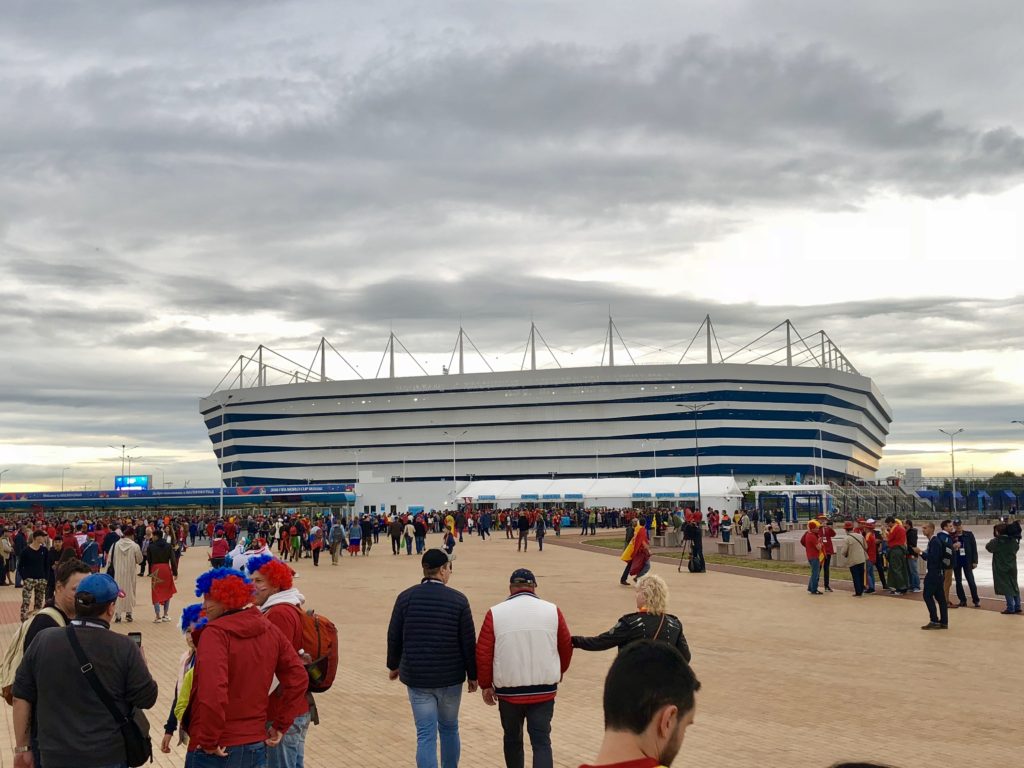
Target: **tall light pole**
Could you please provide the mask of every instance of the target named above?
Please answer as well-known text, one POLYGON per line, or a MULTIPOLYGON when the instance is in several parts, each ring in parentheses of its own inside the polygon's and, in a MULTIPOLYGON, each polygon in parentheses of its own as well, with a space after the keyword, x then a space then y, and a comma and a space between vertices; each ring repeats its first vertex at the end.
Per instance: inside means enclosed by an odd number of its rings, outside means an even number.
POLYGON ((443 434, 451 438, 453 447, 452 461, 453 475, 453 489, 457 488, 456 446, 457 440, 468 433, 468 430, 464 430, 455 435, 445 430, 443 434))
POLYGON ((60 478, 61 489, 62 493, 64 490, 64 472, 72 467, 63 467, 61 470, 61 480, 60 478))
POLYGON ((657 466, 657 443, 663 442, 665 438, 655 438, 641 441, 641 447, 643 447, 647 444, 650 443, 654 445, 652 450, 653 458, 653 477, 657 478, 658 467, 657 466))
POLYGON ((3 475, 10 471, 10 468, 0 471, 0 486, 2 486, 2 483, 3 475))
MULTIPOLYGON (((127 451, 136 449, 140 446, 136 445, 129 448, 124 444, 120 445, 121 457, 121 470, 120 474, 123 476, 125 473, 125 461, 127 457, 127 451)), ((109 447, 114 450, 118 450, 118 448, 110 444, 109 447)))
POLYGON ((677 407, 686 408, 692 413, 694 424, 695 456, 695 475, 697 482, 697 511, 702 511, 702 504, 700 478, 699 449, 699 431, 697 418, 697 414, 704 409, 716 404, 713 402, 698 404, 677 404, 677 407))
POLYGON ((951 499, 953 515, 957 512, 956 501, 956 486, 955 463, 954 437, 959 434, 965 431, 963 427, 951 432, 943 429, 939 429, 940 432, 948 436, 950 440, 951 471, 952 475, 951 481, 952 485, 952 494, 951 499))

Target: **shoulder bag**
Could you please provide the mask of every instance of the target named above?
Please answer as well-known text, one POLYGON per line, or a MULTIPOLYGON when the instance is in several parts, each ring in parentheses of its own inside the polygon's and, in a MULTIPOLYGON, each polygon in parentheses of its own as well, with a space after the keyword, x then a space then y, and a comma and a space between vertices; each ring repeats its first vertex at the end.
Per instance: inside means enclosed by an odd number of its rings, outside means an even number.
POLYGON ((124 741, 127 765, 136 768, 152 761, 152 743, 147 731, 142 728, 134 718, 121 712, 112 698, 99 680, 78 639, 73 625, 69 625, 66 630, 69 641, 80 665, 80 669, 92 688, 118 724, 124 741))

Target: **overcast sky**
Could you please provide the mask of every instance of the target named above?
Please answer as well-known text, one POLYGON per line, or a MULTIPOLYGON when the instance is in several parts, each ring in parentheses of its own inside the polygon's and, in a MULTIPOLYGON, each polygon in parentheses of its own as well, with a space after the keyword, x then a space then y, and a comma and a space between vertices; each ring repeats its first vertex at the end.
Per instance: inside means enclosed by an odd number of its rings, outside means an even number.
MULTIPOLYGON (((675 362, 706 312, 713 315, 725 355, 789 316, 804 334, 825 328, 861 372, 875 379, 896 412, 883 470, 919 466, 934 474, 949 472, 948 444, 937 429, 963 427, 957 470, 1024 470, 1024 389, 1024 47, 1024 3, 1005 2, 621 2, 278 2, 12 2, 0 27, 0 320, 5 364, 0 369, 2 489, 37 489, 65 487, 108 487, 121 462, 107 445, 137 446, 133 468, 170 483, 216 484, 217 471, 197 407, 237 357, 264 343, 308 365, 321 334, 371 377, 391 327, 432 374, 448 361, 460 319, 494 367, 518 368, 532 315, 564 364, 597 363, 609 306, 637 362, 675 362)), ((328 372, 342 378, 346 366, 332 354, 328 372)))

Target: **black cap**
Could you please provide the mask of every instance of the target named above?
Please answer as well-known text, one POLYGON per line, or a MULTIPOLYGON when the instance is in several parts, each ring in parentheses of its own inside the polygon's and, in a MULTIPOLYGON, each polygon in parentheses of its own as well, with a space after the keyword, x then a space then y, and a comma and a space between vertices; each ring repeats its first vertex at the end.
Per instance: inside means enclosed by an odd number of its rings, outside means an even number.
POLYGON ((427 550, 422 556, 421 561, 421 567, 433 569, 439 568, 449 563, 450 559, 448 553, 441 549, 435 548, 427 550))
POLYGON ((532 571, 524 568, 514 570, 510 578, 510 585, 523 585, 536 587, 537 585, 536 579, 532 571))
POLYGON ((954 525, 960 526, 962 523, 961 519, 957 518, 952 521, 954 525))

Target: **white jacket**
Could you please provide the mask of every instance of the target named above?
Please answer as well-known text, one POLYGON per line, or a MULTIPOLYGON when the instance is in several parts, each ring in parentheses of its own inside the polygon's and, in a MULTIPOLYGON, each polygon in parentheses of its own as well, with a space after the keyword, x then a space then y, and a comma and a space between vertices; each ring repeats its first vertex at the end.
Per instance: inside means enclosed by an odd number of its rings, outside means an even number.
POLYGON ((494 638, 493 685, 496 690, 538 686, 556 686, 561 678, 561 671, 558 644, 559 617, 557 608, 553 603, 543 600, 528 592, 520 592, 490 609, 493 625, 494 638))

